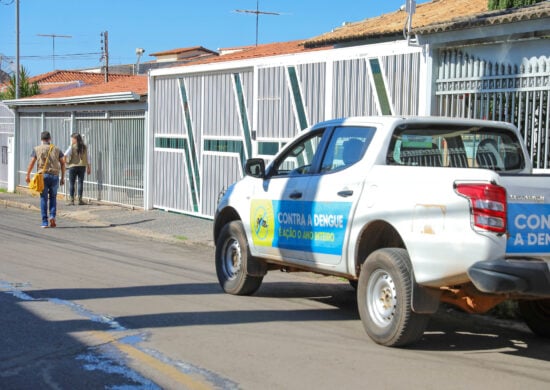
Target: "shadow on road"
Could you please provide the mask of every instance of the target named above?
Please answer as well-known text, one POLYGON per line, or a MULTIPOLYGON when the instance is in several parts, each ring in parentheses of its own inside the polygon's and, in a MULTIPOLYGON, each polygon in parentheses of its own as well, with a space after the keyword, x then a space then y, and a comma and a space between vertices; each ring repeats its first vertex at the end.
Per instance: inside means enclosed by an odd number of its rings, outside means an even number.
MULTIPOLYGON (((234 300, 234 310, 220 311, 209 311, 207 307, 202 311, 198 311, 121 316, 115 319, 122 325, 128 328, 153 328, 219 325, 232 325, 252 323, 282 322, 339 321, 359 321, 355 291, 346 283, 290 282, 265 282, 257 293, 251 297, 230 296, 223 293, 217 282, 203 283, 139 286, 103 289, 64 289, 38 290, 27 292, 35 298, 58 298, 66 300, 78 300, 148 296, 219 295, 226 300, 234 300), (255 300, 259 307, 269 307, 269 304, 262 305, 262 301, 273 299, 294 300, 303 300, 322 303, 324 307, 316 305, 306 309, 272 310, 268 309, 248 310, 238 310, 244 300, 255 300)), ((443 306, 432 318, 423 339, 408 349, 420 351, 442 351, 474 353, 501 353, 546 361, 550 361, 550 341, 536 337, 519 322, 509 321, 497 321, 491 317, 465 314, 443 306)), ((369 336, 364 335, 366 344, 369 336)))
POLYGON ((49 302, 26 302, 0 291, 0 335, 0 389, 32 389, 45 388, 58 389, 101 388, 139 388, 145 383, 134 380, 139 376, 126 375, 131 372, 113 360, 104 358, 99 348, 90 347, 77 339, 74 334, 85 331, 107 331, 111 329, 109 325, 91 321, 87 319, 76 319, 61 321, 49 320, 33 311, 38 310, 42 315, 47 308, 39 309, 43 305, 49 305, 49 302), (91 368, 91 364, 82 360, 83 357, 92 358, 102 362, 103 367, 113 368, 113 371, 91 368))
POLYGON ((66 300, 85 300, 94 299, 117 298, 147 296, 188 295, 222 294, 223 293, 218 283, 188 283, 186 284, 152 285, 109 288, 54 289, 28 291, 26 293, 36 299, 56 298, 66 300))

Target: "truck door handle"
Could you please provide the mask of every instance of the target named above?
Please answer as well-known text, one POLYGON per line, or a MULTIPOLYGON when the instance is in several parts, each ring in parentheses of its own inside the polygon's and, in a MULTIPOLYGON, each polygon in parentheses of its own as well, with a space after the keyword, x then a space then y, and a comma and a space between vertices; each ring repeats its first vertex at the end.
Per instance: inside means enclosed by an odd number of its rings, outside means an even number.
POLYGON ((300 199, 302 197, 302 193, 297 191, 293 192, 289 195, 289 198, 294 199, 300 199))
POLYGON ((343 197, 348 197, 353 195, 353 190, 342 190, 337 193, 338 196, 343 197))

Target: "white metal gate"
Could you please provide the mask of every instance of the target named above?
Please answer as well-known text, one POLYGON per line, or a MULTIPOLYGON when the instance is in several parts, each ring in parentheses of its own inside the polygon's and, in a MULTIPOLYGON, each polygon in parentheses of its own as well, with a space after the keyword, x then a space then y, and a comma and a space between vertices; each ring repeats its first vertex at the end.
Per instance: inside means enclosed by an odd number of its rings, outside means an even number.
POLYGON ((489 61, 469 55, 459 50, 441 50, 438 75, 436 82, 437 114, 445 116, 498 120, 512 123, 518 127, 524 138, 532 160, 534 168, 545 169, 550 168, 550 153, 549 149, 550 137, 549 124, 550 102, 549 98, 550 84, 550 57, 524 58, 522 64, 505 64, 489 61))
MULTIPOLYGON (((45 130, 51 133, 53 142, 64 151, 70 144, 70 136, 73 131, 81 134, 89 148, 92 170, 90 175, 86 175, 84 183, 84 197, 124 205, 143 207, 144 184, 145 112, 141 110, 135 111, 116 111, 93 111, 20 113, 19 166, 17 185, 26 186, 25 175, 32 148, 40 142, 40 131, 45 130)), ((59 188, 61 193, 68 192, 68 182, 64 187, 59 188)))
POLYGON ((320 121, 337 117, 360 115, 418 115, 419 107, 421 49, 416 47, 409 47, 405 41, 399 43, 322 51, 284 57, 269 57, 217 65, 209 64, 152 72, 149 96, 149 130, 154 140, 152 179, 152 207, 212 218, 220 196, 230 184, 242 177, 244 161, 253 155, 271 159, 278 150, 301 130, 320 121))
POLYGON ((14 136, 15 120, 14 113, 4 104, 0 102, 0 188, 6 189, 8 184, 9 169, 11 169, 8 165, 8 148, 9 138, 14 136))

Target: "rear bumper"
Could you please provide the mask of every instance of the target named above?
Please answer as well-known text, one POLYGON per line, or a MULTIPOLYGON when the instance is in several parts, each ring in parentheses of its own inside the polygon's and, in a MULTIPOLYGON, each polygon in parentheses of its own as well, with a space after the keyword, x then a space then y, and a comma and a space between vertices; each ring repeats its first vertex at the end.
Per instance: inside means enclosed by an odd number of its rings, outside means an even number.
POLYGON ((550 263, 538 260, 529 259, 506 259, 502 260, 481 261, 474 264, 468 269, 468 274, 475 287, 483 292, 490 293, 507 293, 537 296, 544 297, 550 297, 550 263))

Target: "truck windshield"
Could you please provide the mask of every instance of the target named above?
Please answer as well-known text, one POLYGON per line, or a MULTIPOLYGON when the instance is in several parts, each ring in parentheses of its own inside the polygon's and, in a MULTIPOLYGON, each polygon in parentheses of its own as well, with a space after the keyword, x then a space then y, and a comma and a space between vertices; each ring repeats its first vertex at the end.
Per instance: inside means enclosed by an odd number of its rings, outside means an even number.
POLYGON ((476 127, 437 125, 420 126, 415 124, 396 128, 392 137, 387 156, 387 164, 394 165, 467 168, 480 168, 498 171, 517 171, 523 169, 525 165, 521 144, 517 138, 516 134, 506 129, 493 127, 476 127))

